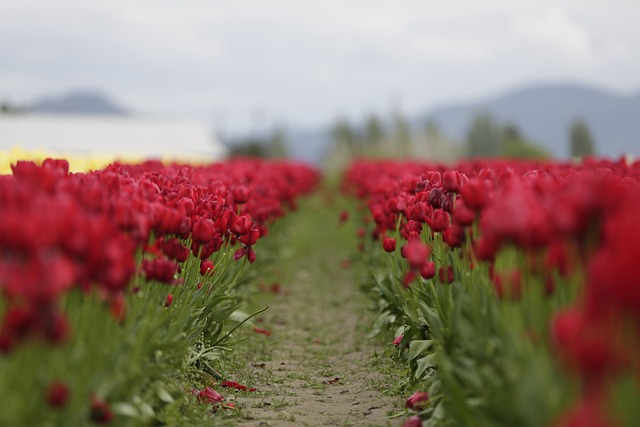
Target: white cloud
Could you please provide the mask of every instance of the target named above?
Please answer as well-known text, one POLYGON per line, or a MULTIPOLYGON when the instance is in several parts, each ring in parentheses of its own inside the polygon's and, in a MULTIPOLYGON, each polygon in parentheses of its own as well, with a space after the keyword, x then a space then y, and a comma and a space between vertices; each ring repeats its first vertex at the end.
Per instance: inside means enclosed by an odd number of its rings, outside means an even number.
POLYGON ((552 52, 558 55, 567 55, 573 59, 579 60, 588 59, 592 53, 592 48, 588 33, 584 29, 568 16, 566 12, 555 6, 543 10, 543 12, 534 16, 517 16, 514 22, 515 35, 521 37, 523 42, 529 44, 528 51, 552 52))
POLYGON ((413 111, 452 99, 488 95, 519 83, 540 79, 571 78, 629 91, 640 86, 640 28, 636 22, 640 12, 640 2, 633 0, 524 0, 517 2, 501 0, 476 1, 472 0, 400 0, 392 2, 369 0, 306 2, 295 0, 182 1, 152 0, 98 2, 87 0, 24 0, 20 2, 0 2, 0 95, 25 101, 44 92, 57 93, 80 86, 103 88, 139 110, 198 115, 206 119, 215 111, 223 111, 229 126, 242 126, 257 104, 267 109, 269 117, 280 117, 292 122, 323 124, 339 111, 354 112, 387 108, 391 94, 401 94, 406 111, 413 111))

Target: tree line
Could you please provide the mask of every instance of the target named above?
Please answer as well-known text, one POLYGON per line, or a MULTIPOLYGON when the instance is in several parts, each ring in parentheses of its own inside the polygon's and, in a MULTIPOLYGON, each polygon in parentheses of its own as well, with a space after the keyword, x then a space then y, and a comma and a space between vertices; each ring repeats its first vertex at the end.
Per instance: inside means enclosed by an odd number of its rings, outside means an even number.
MULTIPOLYGON (((332 143, 325 162, 329 167, 339 169, 355 157, 379 157, 426 158, 449 163, 460 158, 487 157, 497 157, 543 159, 552 157, 551 153, 529 138, 512 122, 501 123, 488 113, 482 111, 474 119, 470 125, 463 141, 454 141, 445 134, 434 120, 430 119, 425 120, 422 125, 412 125, 401 113, 394 113, 388 118, 384 118, 374 113, 370 113, 359 122, 353 122, 345 117, 337 117, 327 134, 332 143)), ((230 146, 230 155, 275 158, 287 157, 290 142, 284 127, 275 127, 270 133, 260 136, 250 136, 236 142, 230 146)), ((596 145, 587 123, 581 119, 576 119, 571 123, 567 137, 571 157, 578 158, 596 154, 596 145)))
MULTIPOLYGON (((365 156, 369 157, 394 155, 398 157, 412 157, 420 153, 436 160, 451 160, 441 158, 443 153, 442 146, 449 146, 449 154, 458 157, 498 157, 543 159, 552 157, 551 153, 524 135, 513 122, 501 123, 486 112, 480 112, 470 125, 462 144, 454 142, 443 133, 435 121, 428 119, 421 128, 417 126, 411 127, 402 115, 393 115, 390 120, 384 121, 374 114, 370 114, 359 124, 350 123, 345 117, 337 119, 331 130, 334 146, 355 156, 365 156)), ((582 157, 596 154, 596 145, 588 126, 584 120, 576 119, 570 126, 568 134, 569 152, 572 157, 582 157)))

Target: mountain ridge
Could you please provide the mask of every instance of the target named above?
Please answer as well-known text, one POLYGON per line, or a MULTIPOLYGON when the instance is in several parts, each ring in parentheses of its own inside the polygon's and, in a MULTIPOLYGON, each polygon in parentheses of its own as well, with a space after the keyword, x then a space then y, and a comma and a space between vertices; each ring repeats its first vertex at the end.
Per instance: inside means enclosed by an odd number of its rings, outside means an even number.
POLYGON ((481 113, 488 113, 496 120, 502 123, 513 123, 525 136, 551 152, 555 157, 564 158, 569 157, 569 135, 572 122, 577 119, 585 120, 596 142, 597 153, 604 156, 617 157, 624 153, 640 155, 640 90, 630 95, 621 94, 598 87, 573 83, 539 83, 519 87, 479 101, 461 102, 432 110, 422 116, 424 120, 434 120, 445 134, 454 140, 463 141, 475 117, 481 113))
POLYGON ((82 90, 70 92, 59 96, 49 96, 40 98, 36 100, 27 108, 29 112, 35 113, 56 114, 82 114, 113 115, 122 116, 131 114, 126 109, 118 104, 102 92, 90 90, 82 90))

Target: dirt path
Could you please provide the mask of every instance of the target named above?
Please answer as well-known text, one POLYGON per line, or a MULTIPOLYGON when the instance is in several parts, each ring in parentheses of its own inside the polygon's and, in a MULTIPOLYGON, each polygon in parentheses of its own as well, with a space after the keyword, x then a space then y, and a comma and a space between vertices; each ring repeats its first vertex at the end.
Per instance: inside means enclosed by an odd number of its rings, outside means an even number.
POLYGON ((257 348, 248 368, 252 371, 255 386, 263 393, 261 397, 248 394, 236 398, 243 408, 243 419, 239 425, 248 426, 394 426, 403 424, 401 419, 389 419, 388 415, 398 411, 399 398, 386 396, 384 392, 394 380, 393 365, 385 354, 385 346, 376 340, 367 339, 367 329, 371 321, 366 309, 367 301, 357 288, 353 270, 342 265, 351 250, 348 245, 355 245, 354 231, 350 224, 338 226, 337 209, 328 209, 318 196, 306 202, 302 211, 292 216, 282 263, 288 267, 284 269, 274 266, 273 274, 282 284, 282 293, 264 297, 271 306, 256 325, 274 332, 271 336, 261 337, 263 347, 257 348))

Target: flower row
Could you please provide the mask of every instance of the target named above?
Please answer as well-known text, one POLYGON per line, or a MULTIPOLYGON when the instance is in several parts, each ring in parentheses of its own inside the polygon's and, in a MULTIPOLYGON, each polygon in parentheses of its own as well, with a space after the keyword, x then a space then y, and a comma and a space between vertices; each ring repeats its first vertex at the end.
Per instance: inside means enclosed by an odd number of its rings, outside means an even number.
POLYGON ((254 245, 266 235, 272 223, 296 207, 296 199, 314 189, 320 175, 315 170, 303 164, 242 159, 203 166, 150 162, 134 165, 116 163, 88 173, 69 173, 67 161, 47 159, 40 165, 25 160, 12 166, 13 175, 0 176, 0 373, 3 377, 0 398, 14 410, 0 412, 0 425, 39 425, 48 422, 58 425, 81 425, 88 418, 98 422, 114 418, 107 402, 116 403, 114 413, 149 423, 180 388, 175 378, 194 370, 212 378, 222 379, 215 366, 228 346, 230 317, 239 322, 241 298, 234 289, 239 282, 243 266, 255 261, 254 245), (106 416, 98 417, 93 412, 98 405, 106 416), (57 411, 43 409, 44 402, 57 411), (39 400, 32 391, 41 389, 39 400), (174 384, 168 395, 166 384, 174 384))
MULTIPOLYGON (((483 420, 489 425, 578 425, 586 418, 611 426, 612 420, 633 425, 626 406, 614 398, 625 386, 635 390, 630 396, 638 397, 640 370, 640 278, 635 267, 640 247, 640 163, 589 159, 579 164, 484 160, 464 162, 452 167, 414 162, 364 161, 354 162, 344 175, 343 191, 362 201, 364 234, 368 226, 370 239, 360 245, 371 273, 368 281, 379 302, 380 320, 398 328, 397 346, 412 368, 415 379, 432 387, 433 404, 421 414, 427 420, 483 420), (527 410, 518 399, 534 399, 534 412, 527 410), (636 378, 629 386, 621 379, 636 378), (532 366, 540 370, 531 376, 532 366)), ((622 402, 633 401, 628 395, 622 402)))

